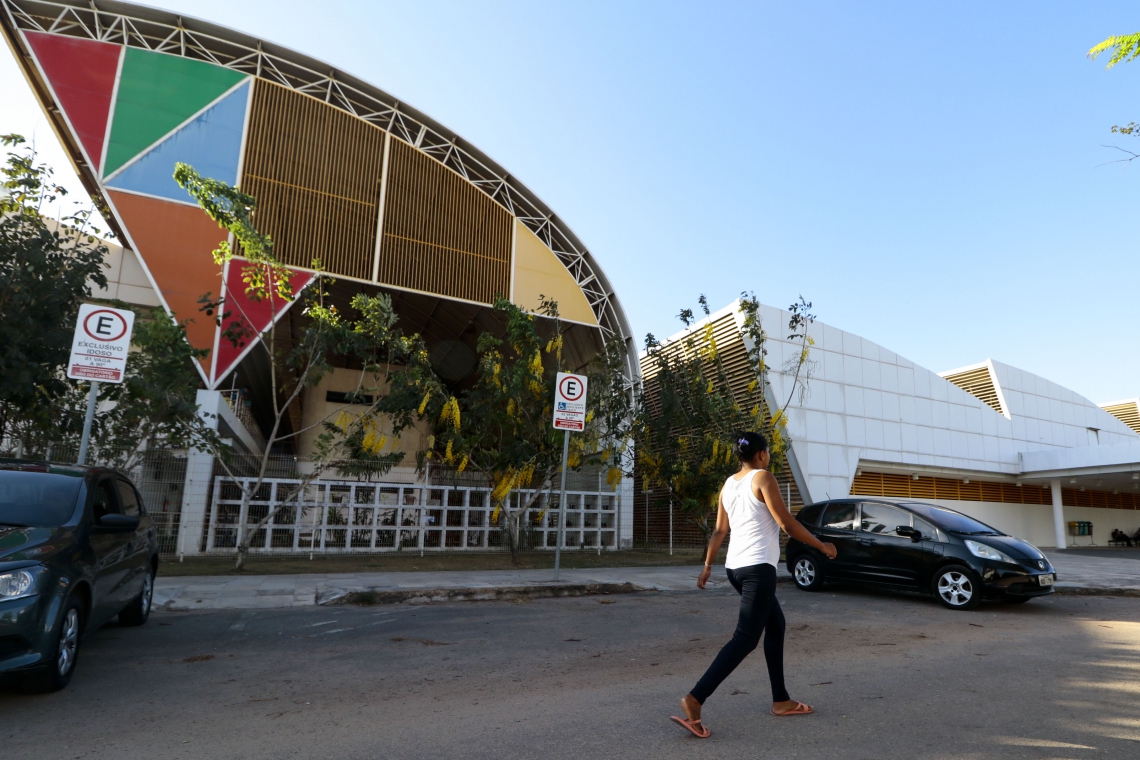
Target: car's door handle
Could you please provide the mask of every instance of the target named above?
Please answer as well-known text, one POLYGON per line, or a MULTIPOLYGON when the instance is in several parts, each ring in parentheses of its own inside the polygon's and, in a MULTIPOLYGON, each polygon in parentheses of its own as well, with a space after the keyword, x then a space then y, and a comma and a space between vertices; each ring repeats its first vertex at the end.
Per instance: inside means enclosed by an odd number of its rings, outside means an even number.
POLYGON ((857 540, 861 545, 868 546, 875 544, 872 539, 861 538, 857 540))

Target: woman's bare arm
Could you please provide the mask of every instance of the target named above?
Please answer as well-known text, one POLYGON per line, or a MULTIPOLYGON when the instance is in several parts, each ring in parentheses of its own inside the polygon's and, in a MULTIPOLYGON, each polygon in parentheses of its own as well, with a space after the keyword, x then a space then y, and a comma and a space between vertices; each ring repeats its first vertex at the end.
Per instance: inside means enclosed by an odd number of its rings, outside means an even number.
POLYGON ((718 509, 716 525, 714 530, 710 537, 706 554, 705 565, 698 578, 698 587, 704 589, 711 572, 711 566, 719 552, 725 538, 729 531, 729 520, 723 504, 723 497, 718 503, 718 509))
POLYGON ((752 486, 756 496, 766 504, 773 517, 783 530, 791 537, 822 552, 830 559, 834 559, 837 553, 836 547, 830 543, 820 541, 813 535, 798 521, 791 514, 787 508, 781 496, 778 483, 772 474, 766 471, 762 471, 754 478, 752 486))

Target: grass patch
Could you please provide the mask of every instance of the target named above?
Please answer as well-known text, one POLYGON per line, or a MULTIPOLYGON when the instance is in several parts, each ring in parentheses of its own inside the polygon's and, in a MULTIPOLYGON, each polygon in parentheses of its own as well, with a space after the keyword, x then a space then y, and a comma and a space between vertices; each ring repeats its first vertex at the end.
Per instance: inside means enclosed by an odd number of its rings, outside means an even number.
MULTIPOLYGON (((262 557, 248 556, 243 571, 234 572, 232 557, 192 557, 180 562, 176 559, 164 560, 159 567, 159 576, 323 574, 378 572, 465 571, 531 569, 553 569, 554 552, 524 552, 521 566, 515 568, 508 553, 467 553, 435 554, 401 553, 360 555, 318 555, 311 561, 307 555, 262 557)), ((596 552, 573 550, 562 552, 561 567, 569 569, 580 568, 633 567, 693 565, 703 563, 704 549, 677 549, 671 557, 668 550, 633 549, 616 552, 604 552, 599 556, 596 552)))

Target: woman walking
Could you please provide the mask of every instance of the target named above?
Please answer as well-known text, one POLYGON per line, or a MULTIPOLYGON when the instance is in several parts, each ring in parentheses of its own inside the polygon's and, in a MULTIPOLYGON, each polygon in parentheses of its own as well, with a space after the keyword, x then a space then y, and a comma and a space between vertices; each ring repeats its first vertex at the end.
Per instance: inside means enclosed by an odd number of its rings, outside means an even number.
POLYGON ((770 460, 767 441, 761 434, 749 432, 737 434, 734 449, 741 464, 739 472, 727 479, 721 491, 716 526, 708 545, 704 567, 697 580, 698 587, 703 589, 711 573, 711 567, 730 528, 732 535, 725 563, 728 580, 741 596, 738 624, 731 640, 723 647, 699 682, 680 702, 686 718, 670 717, 699 738, 707 738, 711 733, 701 722, 702 704, 764 637, 764 652, 771 684, 773 704, 770 712, 777 716, 804 715, 814 712, 810 706, 791 699, 784 685, 783 660, 784 618, 775 594, 776 568, 780 553, 779 532, 781 527, 791 536, 834 559, 837 553, 834 544, 821 542, 792 517, 780 495, 777 481, 767 470, 770 460))

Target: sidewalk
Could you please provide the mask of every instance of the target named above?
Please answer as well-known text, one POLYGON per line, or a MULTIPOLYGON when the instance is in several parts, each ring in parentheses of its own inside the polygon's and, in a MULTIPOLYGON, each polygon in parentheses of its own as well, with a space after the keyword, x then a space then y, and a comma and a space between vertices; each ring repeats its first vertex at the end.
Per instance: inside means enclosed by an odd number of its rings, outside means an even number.
MULTIPOLYGON (((564 569, 558 584, 553 581, 553 570, 410 572, 241 576, 159 577, 156 581, 154 604, 158 608, 171 611, 282 608, 330 603, 351 592, 408 592, 409 597, 427 598, 471 590, 569 590, 593 584, 615 585, 628 583, 645 590, 676 591, 695 590, 700 566, 564 569)), ((1122 557, 1095 557, 1052 551, 1048 555, 1058 572, 1058 591, 1072 593, 1122 593, 1140 595, 1140 561, 1122 557)), ((727 587, 723 568, 717 567, 709 581, 710 588, 727 587)), ((777 569, 780 580, 791 581, 783 566, 777 569)))
MULTIPOLYGON (((442 591, 516 588, 573 587, 597 584, 615 585, 629 583, 646 590, 673 591, 695 589, 700 566, 564 569, 556 585, 551 569, 508 571, 385 572, 381 573, 282 575, 237 577, 226 576, 156 578, 154 606, 168 610, 199 610, 253 608, 280 608, 328 603, 350 592, 442 591)), ((710 587, 728 586, 722 568, 718 568, 709 582, 710 587)), ((778 572, 790 580, 790 575, 781 567, 778 572)))

